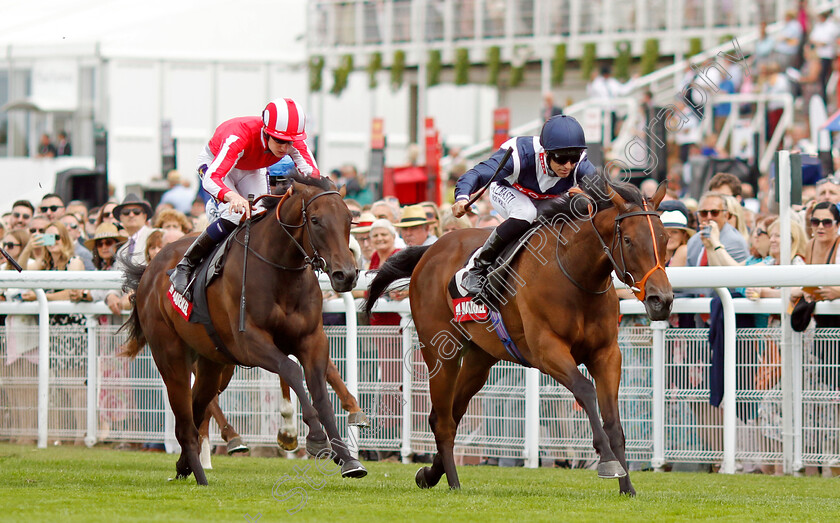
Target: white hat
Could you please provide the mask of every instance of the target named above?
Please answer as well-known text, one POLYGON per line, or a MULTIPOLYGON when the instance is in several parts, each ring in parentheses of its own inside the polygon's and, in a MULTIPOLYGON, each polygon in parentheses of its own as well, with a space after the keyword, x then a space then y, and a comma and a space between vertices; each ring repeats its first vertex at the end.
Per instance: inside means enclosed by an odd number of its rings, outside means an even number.
POLYGON ((687 218, 685 214, 678 210, 664 211, 660 217, 663 225, 666 229, 677 229, 684 230, 690 237, 696 233, 697 231, 687 226, 687 218))

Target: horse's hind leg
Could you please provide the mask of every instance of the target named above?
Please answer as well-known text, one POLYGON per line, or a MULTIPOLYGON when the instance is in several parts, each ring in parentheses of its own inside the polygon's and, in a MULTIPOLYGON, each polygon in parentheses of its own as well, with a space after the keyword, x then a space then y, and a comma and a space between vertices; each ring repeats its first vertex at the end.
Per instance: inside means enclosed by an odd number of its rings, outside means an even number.
POLYGON ((439 431, 443 437, 445 425, 441 425, 438 413, 434 409, 430 416, 429 421, 436 438, 439 451, 436 455, 431 467, 423 467, 416 473, 415 482, 422 488, 430 488, 435 486, 445 472, 450 488, 460 488, 456 467, 454 461, 454 436, 471 400, 481 389, 486 382, 490 369, 498 360, 488 354, 479 348, 472 346, 463 351, 464 355, 454 387, 454 396, 452 403, 451 415, 455 430, 451 439, 438 438, 439 431), (451 469, 453 473, 446 472, 446 463, 446 459, 451 460, 451 469), (448 447, 447 452, 441 452, 441 447, 448 447))
POLYGON ((297 425, 294 414, 294 407, 291 401, 290 387, 286 381, 281 378, 281 402, 280 406, 281 422, 277 436, 277 443, 284 451, 292 452, 298 449, 298 432, 297 425))
POLYGON ((348 425, 362 427, 368 427, 369 423, 367 417, 358 404, 357 400, 348 390, 336 366, 330 358, 326 371, 326 379, 338 397, 340 401, 342 409, 348 413, 348 425))
POLYGON ((192 404, 190 392, 190 376, 193 368, 182 341, 179 339, 175 341, 170 340, 165 350, 157 350, 155 341, 149 340, 155 362, 167 389, 167 393, 176 424, 175 429, 177 440, 181 447, 181 455, 176 464, 176 478, 184 479, 194 472, 198 485, 207 485, 206 476, 200 462, 199 449, 198 429, 193 416, 192 404), (175 358, 170 358, 168 354, 175 354, 175 358), (180 346, 173 347, 173 343, 180 346))
POLYGON ((611 447, 626 473, 619 481, 621 493, 635 496, 635 490, 631 482, 625 454, 625 437, 620 419, 618 404, 618 393, 621 371, 621 354, 619 349, 616 345, 609 348, 606 356, 599 357, 596 364, 586 366, 594 377, 597 387, 597 394, 605 431, 609 438, 611 447))

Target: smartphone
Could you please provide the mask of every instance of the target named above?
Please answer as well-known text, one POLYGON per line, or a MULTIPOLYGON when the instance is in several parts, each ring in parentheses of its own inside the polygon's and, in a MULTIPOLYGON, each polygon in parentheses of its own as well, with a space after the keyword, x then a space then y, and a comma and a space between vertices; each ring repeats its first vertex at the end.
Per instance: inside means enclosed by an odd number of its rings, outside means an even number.
POLYGON ((711 231, 711 227, 712 226, 708 225, 701 229, 700 233, 702 238, 709 238, 710 236, 711 231))
POLYGON ((56 242, 57 238, 57 234, 45 234, 47 233, 43 234, 43 245, 46 246, 54 246, 56 242))

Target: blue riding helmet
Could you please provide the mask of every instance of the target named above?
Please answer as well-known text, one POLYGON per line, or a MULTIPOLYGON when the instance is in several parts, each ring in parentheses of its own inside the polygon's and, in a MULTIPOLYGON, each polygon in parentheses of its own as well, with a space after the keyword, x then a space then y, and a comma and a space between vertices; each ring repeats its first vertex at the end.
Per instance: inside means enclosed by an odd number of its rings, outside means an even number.
POLYGON ((573 148, 578 149, 586 149, 587 147, 583 129, 576 119, 570 116, 564 115, 555 115, 546 121, 542 128, 540 135, 540 143, 545 150, 548 151, 573 148))

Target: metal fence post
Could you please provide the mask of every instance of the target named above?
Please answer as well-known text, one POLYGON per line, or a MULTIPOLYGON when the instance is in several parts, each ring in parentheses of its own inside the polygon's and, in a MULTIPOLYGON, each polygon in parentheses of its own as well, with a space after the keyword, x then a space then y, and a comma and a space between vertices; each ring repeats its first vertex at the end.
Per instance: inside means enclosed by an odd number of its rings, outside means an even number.
POLYGON ((650 326, 652 331, 652 433, 653 437, 651 465, 657 471, 661 472, 665 464, 665 342, 665 332, 668 327, 668 321, 653 321, 650 326))
POLYGON ((540 371, 535 368, 526 368, 525 413, 525 446, 524 451, 525 463, 525 467, 530 468, 539 468, 539 460, 540 426, 540 371))
POLYGON ((86 406, 87 416, 87 433, 84 440, 86 445, 91 448, 97 442, 98 400, 98 345, 97 341, 99 333, 96 316, 90 315, 85 315, 86 322, 88 349, 87 354, 87 384, 86 388, 87 396, 86 406))
POLYGON ((793 333, 792 338, 791 359, 792 411, 792 416, 793 420, 792 427, 793 432, 791 466, 793 474, 804 469, 803 458, 803 440, 802 436, 803 426, 803 347, 804 333, 793 333))
POLYGON ((412 338, 410 326, 414 324, 410 314, 401 313, 400 327, 402 335, 402 342, 401 361, 406 363, 400 365, 402 372, 402 403, 401 452, 402 462, 406 464, 410 463, 411 454, 412 410, 412 369, 409 367, 414 364, 409 355, 412 353, 412 338))
POLYGON ((724 319, 724 386, 723 409, 723 459, 721 473, 735 474, 735 458, 737 442, 737 424, 736 401, 737 388, 736 375, 736 327, 734 306, 730 292, 727 288, 715 288, 716 292, 721 299, 724 319))
POLYGON ((38 315, 39 321, 39 355, 38 378, 38 444, 38 448, 47 448, 49 411, 49 380, 50 376, 49 331, 49 307, 44 289, 34 289, 39 309, 38 315))
MULTIPOLYGON (((346 328, 345 383, 349 392, 358 399, 358 326, 354 299, 351 292, 347 292, 341 294, 345 310, 346 322, 345 320, 346 328)), ((357 459, 359 450, 359 428, 357 427, 348 425, 348 439, 349 451, 357 459)))

